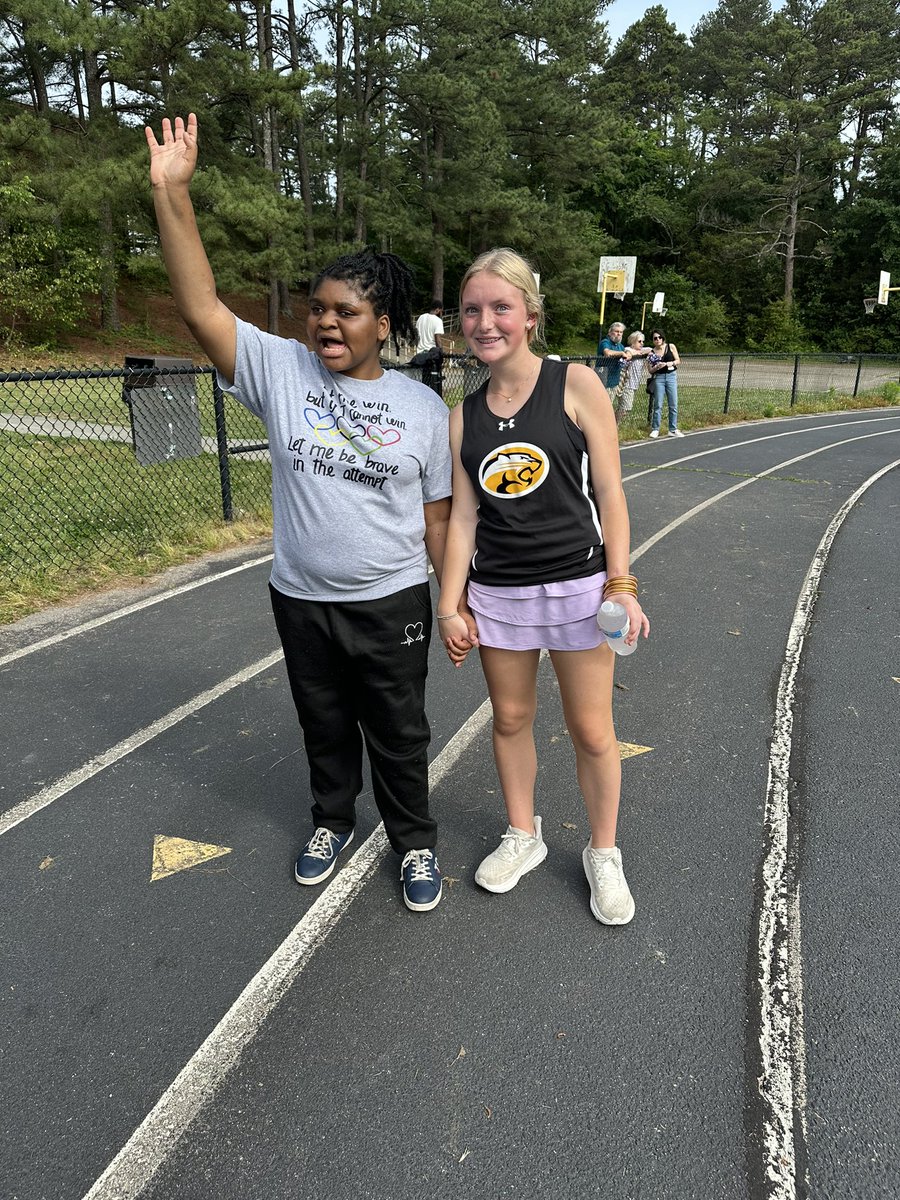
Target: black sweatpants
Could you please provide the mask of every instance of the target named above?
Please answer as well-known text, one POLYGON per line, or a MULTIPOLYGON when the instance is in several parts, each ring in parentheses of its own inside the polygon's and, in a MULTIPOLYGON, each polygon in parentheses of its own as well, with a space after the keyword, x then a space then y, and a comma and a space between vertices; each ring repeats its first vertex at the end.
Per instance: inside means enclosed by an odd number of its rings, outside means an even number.
POLYGON ((423 706, 433 612, 427 582, 376 600, 355 602, 318 602, 293 599, 270 587, 273 609, 309 763, 313 823, 342 834, 355 826, 355 800, 363 786, 362 755, 363 739, 368 753, 375 799, 393 849, 399 853, 436 846, 436 822, 429 816, 427 749, 431 735, 423 706))

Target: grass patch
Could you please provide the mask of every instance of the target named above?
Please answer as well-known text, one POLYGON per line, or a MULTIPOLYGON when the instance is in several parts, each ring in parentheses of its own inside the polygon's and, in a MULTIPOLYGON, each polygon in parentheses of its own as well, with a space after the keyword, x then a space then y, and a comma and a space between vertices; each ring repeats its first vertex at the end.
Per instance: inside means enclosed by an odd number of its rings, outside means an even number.
POLYGON ((271 532, 270 469, 268 463, 231 460, 231 478, 235 523, 223 522, 218 464, 212 454, 141 468, 129 444, 24 437, 0 432, 0 475, 5 480, 0 502, 0 622, 7 622, 96 586, 112 586, 129 578, 141 578, 200 554, 240 543, 271 532))
POLYGON ((8 591, 0 578, 0 625, 16 621, 54 604, 72 601, 107 590, 136 584, 166 569, 205 555, 248 543, 271 534, 271 520, 249 519, 227 524, 223 522, 199 522, 182 530, 183 541, 176 545, 162 540, 138 554, 123 549, 114 562, 107 561, 104 555, 97 554, 70 566, 49 567, 42 571, 19 575, 8 591))

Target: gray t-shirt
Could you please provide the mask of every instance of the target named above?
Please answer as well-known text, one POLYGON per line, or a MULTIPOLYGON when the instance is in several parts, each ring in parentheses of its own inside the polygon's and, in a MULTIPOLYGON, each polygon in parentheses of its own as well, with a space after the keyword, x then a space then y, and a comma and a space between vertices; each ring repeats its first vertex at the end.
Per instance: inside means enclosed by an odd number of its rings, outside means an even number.
POLYGON ((235 380, 220 379, 221 385, 264 422, 268 431, 271 458, 275 553, 271 581, 276 590, 299 599, 323 601, 369 600, 389 595, 427 579, 423 505, 451 495, 451 469, 447 408, 434 391, 396 371, 385 371, 378 380, 360 380, 330 371, 301 343, 268 334, 238 319, 235 380))

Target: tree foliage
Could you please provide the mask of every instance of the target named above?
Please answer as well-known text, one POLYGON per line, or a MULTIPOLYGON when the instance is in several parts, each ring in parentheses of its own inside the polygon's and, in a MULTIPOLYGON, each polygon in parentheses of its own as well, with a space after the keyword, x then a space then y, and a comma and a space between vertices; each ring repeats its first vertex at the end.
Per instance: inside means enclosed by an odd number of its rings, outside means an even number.
POLYGON ((77 321, 86 292, 99 293, 105 324, 115 326, 117 287, 126 276, 152 284, 160 275, 141 127, 179 113, 199 114, 202 159, 194 193, 204 239, 222 289, 266 294, 273 330, 288 295, 334 254, 361 242, 396 251, 414 263, 423 303, 436 294, 452 307, 458 280, 473 255, 493 245, 511 244, 531 258, 546 296, 551 348, 571 351, 594 343, 597 332, 596 264, 604 252, 638 256, 636 292, 606 310, 635 326, 645 300, 665 290, 668 329, 682 349, 897 348, 900 299, 866 319, 861 304, 884 268, 900 279, 900 135, 897 118, 897 0, 788 0, 774 13, 768 0, 721 0, 686 37, 657 3, 611 46, 598 0, 427 0, 412 6, 389 0, 4 0, 0 13, 0 307, 7 331, 43 339, 77 321))

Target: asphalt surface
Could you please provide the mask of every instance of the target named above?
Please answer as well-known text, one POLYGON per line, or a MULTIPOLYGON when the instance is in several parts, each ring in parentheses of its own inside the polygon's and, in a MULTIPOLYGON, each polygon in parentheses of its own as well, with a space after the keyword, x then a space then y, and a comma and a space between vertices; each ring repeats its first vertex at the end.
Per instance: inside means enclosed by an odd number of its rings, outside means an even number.
POLYGON ((617 671, 616 730, 626 749, 619 842, 638 911, 629 927, 606 928, 591 918, 580 855, 589 834, 549 663, 541 667, 539 806, 550 856, 505 897, 479 891, 472 873, 506 825, 492 761, 484 686, 476 660, 454 672, 434 644, 428 701, 446 898, 432 914, 409 914, 400 902, 396 857, 380 852, 371 795, 360 797, 358 838, 327 889, 297 888, 291 863, 308 830, 308 779, 266 596, 267 562, 259 549, 182 572, 151 590, 46 614, 0 632, 1 697, 0 861, 4 903, 0 1053, 0 1196, 5 1200, 206 1200, 418 1197, 612 1197, 632 1200, 811 1196, 879 1200, 900 1194, 896 937, 900 868, 896 814, 900 629, 897 594, 898 478, 900 454, 900 411, 885 410, 743 425, 622 447, 635 561, 653 634, 617 671), (773 945, 790 983, 767 984, 763 930, 774 904, 762 884, 773 838, 772 749, 786 742, 789 756, 788 864, 777 894, 790 900, 773 945), (206 843, 222 851, 195 866, 153 880, 154 846, 162 836, 206 843), (779 723, 779 690, 804 594, 812 617, 797 653, 789 729, 779 723), (789 1030, 775 1057, 789 1090, 767 1095, 769 1027, 784 1010, 789 1030), (841 521, 826 552, 819 543, 841 521))

